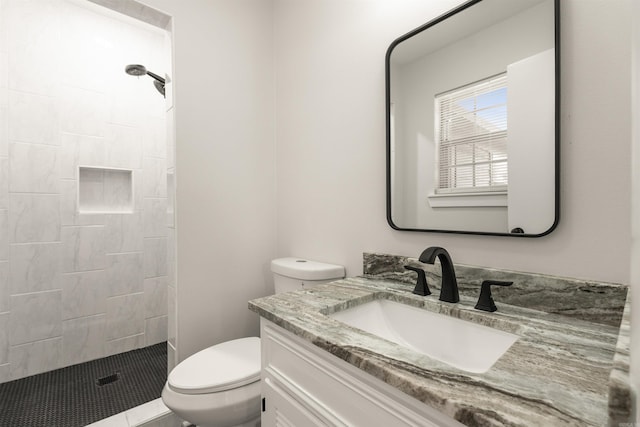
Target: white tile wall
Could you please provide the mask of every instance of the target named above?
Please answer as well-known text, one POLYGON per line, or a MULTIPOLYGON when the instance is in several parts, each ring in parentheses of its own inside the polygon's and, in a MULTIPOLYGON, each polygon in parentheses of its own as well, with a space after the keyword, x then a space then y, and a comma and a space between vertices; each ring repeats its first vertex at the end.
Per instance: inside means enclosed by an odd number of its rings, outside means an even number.
POLYGON ((21 345, 11 345, 9 355, 10 373, 12 379, 20 378, 56 369, 62 366, 62 338, 59 337, 51 339, 47 339, 28 343, 21 345))
POLYGON ((137 294, 131 294, 113 297, 107 299, 107 331, 106 336, 107 340, 113 340, 132 336, 144 333, 144 298, 142 292, 137 294))
POLYGON ((135 213, 125 215, 119 214, 113 214, 105 215, 105 223, 106 227, 105 240, 105 250, 109 253, 132 252, 143 251, 144 247, 143 230, 143 221, 142 212, 133 212, 135 213))
POLYGON ((143 292, 143 252, 133 252, 129 253, 111 254, 107 255, 107 260, 106 279, 109 291, 108 294, 109 297, 143 292))
MULTIPOLYGON (((8 107, 0 105, 0 156, 8 156, 8 117, 8 107)), ((8 93, 7 92, 6 88, 0 88, 0 98, 4 98, 0 102, 6 102, 8 96, 4 94, 8 93)))
POLYGON ((60 289, 60 285, 62 260, 62 244, 58 242, 50 243, 10 244, 10 286, 11 294, 22 294, 56 289, 60 289))
POLYGON ((58 148, 52 146, 36 144, 31 144, 16 142, 10 142, 9 147, 9 192, 16 192, 39 193, 59 193, 59 177, 58 148))
MULTIPOLYGON (((8 157, 4 157, 0 157, 0 208, 4 209, 8 208, 8 200, 9 164, 8 157)), ((8 145, 6 152, 8 156, 8 145)), ((2 150, 1 144, 0 142, 0 150, 2 150)))
POLYGON ((145 342, 144 333, 140 333, 132 336, 111 340, 106 341, 106 356, 108 356, 132 350, 137 348, 141 348, 145 346, 145 342))
POLYGON ((7 260, 9 256, 9 227, 8 210, 4 209, 0 209, 0 260, 7 260))
POLYGON ((106 267, 105 237, 105 226, 81 226, 79 227, 62 227, 61 239, 63 246, 63 272, 70 272, 85 271, 103 269, 106 267))
POLYGON ((161 342, 166 341, 167 333, 167 316, 160 316, 145 320, 145 344, 146 346, 157 344, 161 342))
POLYGON ((8 362, 7 364, 1 365, 0 366, 0 383, 5 382, 7 382, 11 380, 10 370, 10 366, 11 366, 8 362))
MULTIPOLYGON (((118 83, 113 85, 113 89, 110 94, 111 98, 110 105, 110 123, 127 126, 135 126, 142 121, 142 112, 140 106, 128 101, 131 101, 131 93, 136 93, 139 89, 140 84, 152 84, 141 79, 136 78, 120 79, 118 83)), ((128 63, 137 63, 135 62, 124 62, 125 66, 128 63)))
MULTIPOLYGON (((31 193, 23 194, 10 194, 9 199, 9 203, 11 214, 9 225, 9 242, 15 243, 52 242, 60 241, 60 229, 61 225, 60 206, 60 196, 57 194, 52 195, 44 194, 35 194, 31 193)), ((0 217, 0 227, 2 222, 0 217)))
MULTIPOLYGON (((61 196, 61 205, 60 209, 61 221, 62 226, 69 225, 105 225, 106 222, 104 214, 92 213, 79 213, 78 198, 79 189, 78 188, 78 180, 60 179, 61 196)), ((109 232, 107 230, 106 233, 105 239, 108 239, 109 232)))
POLYGON ((175 137, 175 131, 174 124, 173 109, 169 109, 166 119, 167 141, 166 157, 167 161, 167 165, 168 169, 175 168, 175 145, 174 141, 175 137))
POLYGON ((0 365, 8 364, 9 360, 9 339, 8 335, 9 321, 9 313, 0 313, 0 365))
POLYGON ((7 312, 9 311, 9 301, 10 297, 9 282, 9 261, 0 261, 0 313, 7 312))
POLYGON ((167 253, 167 273, 169 285, 176 286, 176 270, 175 266, 176 264, 175 253, 175 249, 176 239, 175 241, 176 232, 175 228, 170 227, 168 230, 167 244, 168 248, 167 253))
POLYGON ((91 316, 67 320, 63 321, 63 360, 68 364, 76 364, 102 357, 105 353, 105 347, 106 317, 103 313, 99 315, 91 316))
MULTIPOLYGON (((0 84, 0 156, 8 156, 8 107, 7 109, 8 101, 8 86, 0 84)), ((5 70, 0 69, 0 72, 6 72, 6 52, 0 52, 0 67, 4 67, 5 70)))
POLYGON ((98 137, 65 133, 61 134, 61 147, 62 151, 61 158, 61 162, 60 177, 74 180, 78 179, 78 165, 99 167, 105 165, 106 147, 106 139, 102 137, 98 137))
POLYGON ((10 297, 9 280, 9 217, 8 213, 9 203, 8 183, 9 173, 8 169, 9 165, 8 159, 9 151, 8 122, 8 63, 6 22, 4 18, 5 2, 0 0, 0 383, 11 380, 9 357, 10 344, 9 339, 9 301, 10 297))
MULTIPOLYGON (((8 56, 6 51, 4 51, 2 46, 0 46, 0 88, 4 89, 8 88, 8 56)), ((6 104, 0 103, 1 106, 6 104)))
POLYGON ((9 298, 8 267, 8 262, 3 262, 9 258, 8 235, 8 181, 8 52, 7 23, 4 17, 6 6, 4 0, 0 4, 0 211, 0 257, 0 382, 10 379, 8 359, 9 344, 8 339, 8 302, 9 298))
POLYGON ((62 275, 62 319, 64 320, 106 313, 106 303, 109 290, 106 279, 106 272, 103 270, 71 273, 66 273, 62 275))
POLYGON ((149 278, 167 275, 167 238, 144 238, 144 277, 149 278))
POLYGON ((175 227, 175 172, 173 168, 168 168, 167 171, 167 225, 170 229, 175 227))
POLYGON ((146 198, 143 200, 144 224, 144 237, 167 237, 167 199, 163 198, 154 199, 152 198, 146 198))
POLYGON ((51 93, 55 91, 57 74, 50 72, 57 69, 57 54, 59 43, 59 12, 60 0, 42 0, 37 2, 29 1, 7 1, 6 19, 8 35, 7 40, 7 45, 9 52, 9 87, 33 93, 51 93), (38 67, 34 67, 34 58, 37 58, 38 67))
POLYGON ((8 129, 9 140, 14 141, 53 145, 59 145, 60 138, 59 131, 59 110, 57 107, 56 99, 50 96, 40 95, 13 90, 9 90, 8 129))
POLYGON ((154 157, 162 159, 167 158, 167 129, 165 123, 166 121, 164 117, 151 117, 145 124, 143 136, 143 155, 146 157, 154 157))
POLYGON ((108 148, 106 154, 106 162, 114 167, 133 169, 138 169, 142 168, 142 151, 143 127, 139 127, 110 124, 107 129, 107 139, 108 148))
MULTIPOLYGON (((177 308, 176 299, 177 301, 176 288, 173 286, 168 286, 167 296, 168 304, 168 334, 167 336, 168 342, 173 348, 175 354, 176 341, 177 325, 176 321, 177 317, 177 308)), ((174 359, 170 358, 168 359, 171 361, 174 359)))
POLYGON ((131 170, 118 170, 104 169, 104 203, 106 211, 125 213, 129 213, 133 211, 133 193, 132 178, 133 174, 131 170))
POLYGON ((116 46, 107 38, 96 40, 95 36, 110 32, 109 22, 100 18, 86 9, 80 8, 67 2, 63 2, 62 17, 63 24, 60 29, 61 45, 59 51, 61 55, 61 60, 65 65, 65 72, 60 74, 60 81, 65 86, 70 86, 104 92, 110 82, 110 73, 114 55, 113 50, 116 46), (94 37, 78 37, 79 34, 94 35, 94 37))
POLYGON ((107 108, 107 95, 103 93, 93 91, 69 86, 65 86, 62 92, 60 107, 60 128, 62 132, 72 133, 82 135, 101 137, 106 136, 108 115, 107 108))
POLYGON ((143 169, 134 169, 133 172, 134 202, 134 210, 139 211, 142 209, 143 203, 143 169))
POLYGON ((167 194, 167 176, 166 178, 167 173, 166 160, 148 157, 143 158, 143 193, 144 197, 161 198, 166 198, 167 194))
MULTIPOLYGON (((165 46, 165 34, 144 25, 137 26, 66 0, 0 0, 0 383, 168 340, 167 259, 167 144, 164 100, 154 89, 150 77, 137 78, 124 74, 124 65, 139 62, 160 75, 168 72, 168 51, 157 52, 165 46), (79 213, 78 167, 82 166, 133 170, 133 204, 127 213, 79 213)), ((114 202, 106 195, 105 205, 114 202)))
POLYGON ((166 275, 161 277, 149 278, 144 280, 144 292, 145 318, 147 319, 155 317, 167 315, 168 305, 168 279, 166 275))
POLYGON ((62 332, 62 324, 61 315, 62 309, 61 290, 15 295, 10 296, 10 300, 11 312, 10 310, 9 332, 10 342, 12 346, 60 336, 62 332))

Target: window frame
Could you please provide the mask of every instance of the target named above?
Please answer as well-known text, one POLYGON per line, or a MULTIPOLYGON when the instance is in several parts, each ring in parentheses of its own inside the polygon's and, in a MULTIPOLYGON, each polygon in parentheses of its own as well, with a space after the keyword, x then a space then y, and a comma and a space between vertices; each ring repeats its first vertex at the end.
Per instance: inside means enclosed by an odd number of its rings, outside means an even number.
MULTIPOLYGON (((434 95, 434 134, 436 146, 435 177, 435 187, 429 197, 430 205, 440 207, 444 207, 442 201, 432 203, 432 199, 457 196, 464 196, 468 201, 463 206, 485 206, 486 202, 482 202, 478 196, 503 195, 488 203, 492 206, 506 206, 506 195, 508 191, 508 162, 506 145, 507 141, 507 116, 506 107, 507 71, 434 95), (442 125, 443 117, 443 106, 462 100, 472 100, 474 108, 464 113, 448 113, 445 119, 449 120, 463 118, 464 115, 476 115, 480 112, 502 107, 504 111, 500 124, 504 129, 485 132, 478 132, 462 137, 447 139, 443 138, 442 130, 448 126, 442 125), (442 158, 445 154, 443 150, 448 149, 455 153, 457 148, 466 145, 472 152, 471 161, 461 162, 454 160, 447 162, 446 167, 455 172, 458 168, 470 168, 472 185, 462 186, 450 185, 457 177, 443 173, 444 162, 442 158), (504 102, 487 108, 477 108, 479 97, 499 90, 505 90, 504 102), (504 140, 505 147, 501 154, 504 159, 492 159, 491 145, 502 139, 504 140), (488 185, 476 185, 478 179, 478 167, 488 166, 490 170, 483 177, 489 180, 488 185), (503 164, 502 174, 507 183, 495 183, 493 176, 498 173, 493 170, 496 164, 503 164), (476 152, 483 149, 489 151, 490 160, 477 160, 476 152)), ((473 125, 474 130, 478 129, 478 121, 474 120, 473 125)), ((460 206, 460 202, 454 202, 454 206, 460 206)), ((456 157, 454 153, 446 157, 456 157)))

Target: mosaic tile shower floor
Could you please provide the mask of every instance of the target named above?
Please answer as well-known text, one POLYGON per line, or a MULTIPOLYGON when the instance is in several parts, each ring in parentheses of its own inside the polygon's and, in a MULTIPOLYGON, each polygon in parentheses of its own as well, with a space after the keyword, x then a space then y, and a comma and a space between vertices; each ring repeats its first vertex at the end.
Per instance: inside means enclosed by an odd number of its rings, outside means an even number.
POLYGON ((167 379, 167 358, 166 343, 160 343, 152 346, 60 369, 5 383, 0 384, 0 426, 59 427, 81 427, 158 398, 167 379))

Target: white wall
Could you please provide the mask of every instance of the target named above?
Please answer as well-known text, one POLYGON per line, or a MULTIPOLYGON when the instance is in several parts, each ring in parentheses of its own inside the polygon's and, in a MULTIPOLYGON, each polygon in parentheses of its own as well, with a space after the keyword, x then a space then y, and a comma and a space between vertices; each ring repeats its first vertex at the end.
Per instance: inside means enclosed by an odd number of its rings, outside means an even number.
POLYGON ((272 2, 261 0, 192 0, 186 1, 146 0, 142 2, 173 17, 176 156, 177 280, 177 359, 181 360, 201 348, 229 339, 258 334, 258 317, 247 309, 247 301, 273 292, 269 264, 275 253, 275 170, 272 14, 272 2))
POLYGON ((278 180, 278 254, 298 256, 344 264, 349 275, 361 274, 362 251, 375 251, 414 256, 430 245, 446 246, 455 262, 624 283, 629 283, 630 165, 630 111, 628 1, 562 0, 562 24, 561 217, 559 226, 550 236, 534 239, 401 232, 390 229, 385 220, 384 54, 391 41, 461 2, 457 1, 311 0, 275 0, 278 180), (610 167, 606 181, 598 171, 604 166, 610 167))
POLYGON ((160 74, 165 61, 164 34, 155 28, 116 16, 83 1, 45 0, 31 2, 0 0, 0 27, 4 30, 0 42, 0 115, 3 121, 0 131, 0 383, 167 340, 166 191, 164 100, 147 79, 137 79, 123 73, 125 64, 141 62, 160 74), (101 213, 82 213, 78 208, 79 166, 128 169, 133 177, 133 202, 128 213, 114 213, 109 205, 101 213))

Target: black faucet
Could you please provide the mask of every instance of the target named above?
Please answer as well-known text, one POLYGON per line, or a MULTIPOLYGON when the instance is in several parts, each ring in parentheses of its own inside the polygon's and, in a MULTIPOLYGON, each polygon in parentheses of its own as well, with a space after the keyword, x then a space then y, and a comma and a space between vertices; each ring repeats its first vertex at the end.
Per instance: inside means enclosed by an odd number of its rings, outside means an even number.
POLYGON ((423 269, 414 267, 409 265, 405 265, 404 268, 408 270, 416 272, 418 275, 416 283, 413 293, 418 295, 425 296, 432 294, 429 289, 427 284, 426 275, 423 269))
POLYGON ((484 280, 481 285, 481 292, 477 303, 474 308, 480 310, 491 312, 498 310, 493 300, 490 286, 511 286, 513 282, 502 281, 488 280, 484 280))
POLYGON ((455 303, 459 302, 459 295, 456 277, 452 261, 448 252, 443 247, 430 247, 423 251, 419 258, 420 262, 431 264, 433 265, 437 256, 440 260, 442 276, 442 282, 439 300, 447 302, 455 303))

